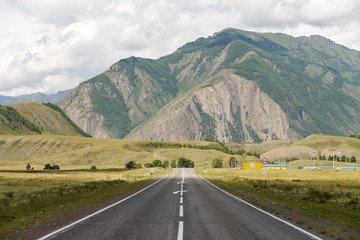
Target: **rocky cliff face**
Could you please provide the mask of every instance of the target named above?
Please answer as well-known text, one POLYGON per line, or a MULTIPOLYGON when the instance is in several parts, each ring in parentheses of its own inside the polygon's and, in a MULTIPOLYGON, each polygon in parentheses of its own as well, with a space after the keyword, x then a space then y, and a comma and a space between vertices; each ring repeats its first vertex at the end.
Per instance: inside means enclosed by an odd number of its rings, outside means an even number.
POLYGON ((120 60, 103 73, 79 85, 59 103, 60 107, 83 129, 94 137, 165 140, 189 140, 210 138, 225 142, 256 141, 275 139, 295 139, 317 133, 344 135, 360 132, 360 98, 358 94, 360 87, 360 52, 350 50, 321 37, 297 38, 282 34, 261 34, 232 29, 227 29, 207 38, 201 38, 185 45, 172 54, 155 60, 131 57, 127 59, 120 60))
POLYGON ((261 91, 255 83, 228 71, 222 71, 215 77, 223 80, 219 83, 201 89, 188 96, 176 99, 157 114, 152 121, 148 122, 139 130, 135 131, 128 136, 129 139, 184 140, 193 139, 197 140, 209 138, 216 139, 223 142, 244 141, 253 142, 251 141, 279 139, 294 139, 300 136, 290 129, 289 122, 286 115, 281 109, 271 98, 261 91))

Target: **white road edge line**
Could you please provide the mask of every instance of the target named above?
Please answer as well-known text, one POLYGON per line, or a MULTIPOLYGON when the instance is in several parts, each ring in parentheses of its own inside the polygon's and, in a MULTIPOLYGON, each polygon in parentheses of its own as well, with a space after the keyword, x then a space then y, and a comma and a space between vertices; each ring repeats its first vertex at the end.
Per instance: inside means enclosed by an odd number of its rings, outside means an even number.
POLYGON ((286 221, 271 214, 249 203, 242 199, 241 199, 234 195, 218 187, 212 183, 201 176, 199 175, 200 179, 201 178, 215 188, 221 191, 227 195, 233 198, 238 201, 248 205, 253 208, 275 219, 295 229, 312 238, 317 240, 321 240, 323 239, 319 237, 296 226, 291 223, 286 221))
POLYGON ((184 229, 183 221, 179 221, 178 235, 177 240, 183 240, 183 227, 184 229))
POLYGON ((121 200, 102 209, 94 213, 89 215, 70 224, 57 230, 46 235, 38 239, 39 240, 44 240, 71 227, 79 223, 96 215, 102 212, 119 204, 125 201, 138 194, 154 185, 162 180, 168 176, 169 175, 167 175, 163 177, 150 185, 131 195, 121 200))

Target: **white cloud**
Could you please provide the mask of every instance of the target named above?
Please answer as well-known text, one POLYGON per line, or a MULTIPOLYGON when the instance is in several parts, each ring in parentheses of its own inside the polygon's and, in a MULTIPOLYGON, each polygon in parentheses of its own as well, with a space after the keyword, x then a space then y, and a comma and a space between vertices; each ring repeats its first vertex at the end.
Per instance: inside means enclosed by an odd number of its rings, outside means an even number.
POLYGON ((16 95, 37 91, 52 92, 74 87, 81 82, 100 73, 119 59, 134 56, 156 58, 172 52, 182 45, 199 37, 206 37, 226 27, 234 27, 247 30, 283 32, 296 36, 318 34, 351 48, 360 49, 360 32, 359 28, 360 16, 357 12, 360 7, 360 1, 344 0, 340 2, 335 0, 246 0, 242 1, 232 0, 157 0, 150 1, 136 0, 91 0, 53 0, 49 1, 37 0, 2 0, 0 5, 0 94, 16 95))

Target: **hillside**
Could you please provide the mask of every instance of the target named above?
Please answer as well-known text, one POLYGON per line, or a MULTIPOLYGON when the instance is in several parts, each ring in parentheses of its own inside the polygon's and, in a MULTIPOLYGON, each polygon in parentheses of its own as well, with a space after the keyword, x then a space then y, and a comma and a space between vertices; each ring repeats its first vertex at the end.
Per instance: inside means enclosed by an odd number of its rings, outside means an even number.
MULTIPOLYGON (((261 153, 261 157, 266 157, 271 161, 284 163, 285 159, 297 158, 302 160, 292 161, 292 167, 309 165, 313 165, 312 157, 318 158, 318 154, 331 155, 344 155, 348 157, 354 156, 360 160, 360 139, 322 135, 313 135, 305 139, 293 141, 280 141, 276 140, 259 143, 248 143, 240 144, 236 143, 224 144, 230 149, 235 151, 244 150, 248 153, 241 153, 232 155, 222 151, 222 144, 206 141, 187 141, 165 142, 110 139, 88 138, 73 136, 45 135, 35 135, 33 136, 0 136, 0 158, 1 164, 0 169, 24 169, 24 153, 27 161, 37 169, 42 169, 45 163, 58 164, 63 168, 88 168, 92 165, 99 167, 124 167, 128 161, 135 161, 142 164, 151 162, 157 159, 169 161, 183 157, 193 160, 196 168, 210 168, 213 159, 218 158, 223 159, 223 167, 228 167, 228 161, 231 156, 235 157, 237 161, 260 160, 251 153, 261 153)), ((333 164, 327 161, 320 161, 323 166, 333 164)), ((353 163, 339 163, 335 165, 353 165, 353 163)), ((360 167, 360 162, 355 164, 360 167)))
POLYGON ((113 65, 103 73, 81 84, 60 101, 59 105, 82 129, 96 137, 165 140, 202 140, 210 138, 225 142, 256 142, 266 140, 295 140, 317 133, 347 136, 351 134, 360 132, 360 98, 358 94, 360 87, 360 52, 349 49, 320 36, 302 37, 295 38, 284 34, 260 33, 248 32, 235 29, 226 29, 207 38, 201 38, 185 45, 170 55, 154 60, 133 57, 121 60, 113 65))
POLYGON ((0 117, 2 120, 0 124, 0 135, 28 135, 34 134, 57 135, 88 136, 67 117, 56 105, 48 104, 48 106, 33 102, 27 102, 23 103, 14 103, 7 105, 1 106, 0 117), (52 109, 57 108, 59 109, 52 109))
POLYGON ((283 160, 292 158, 297 159, 311 159, 315 158, 319 159, 319 156, 325 155, 326 159, 330 155, 344 156, 349 157, 354 156, 360 161, 360 140, 356 138, 332 136, 319 134, 311 135, 306 138, 299 140, 276 140, 259 143, 230 143, 225 146, 234 151, 242 150, 250 152, 257 152, 261 154, 261 157, 265 157, 272 160, 283 160))

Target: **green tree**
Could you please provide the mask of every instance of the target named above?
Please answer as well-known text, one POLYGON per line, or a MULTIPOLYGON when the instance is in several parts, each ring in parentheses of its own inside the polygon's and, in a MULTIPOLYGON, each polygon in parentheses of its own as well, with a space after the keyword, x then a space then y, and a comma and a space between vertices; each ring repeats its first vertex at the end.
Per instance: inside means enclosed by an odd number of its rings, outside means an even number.
POLYGON ((215 168, 222 168, 222 161, 224 160, 217 158, 215 158, 212 162, 212 167, 215 168))
POLYGON ((45 170, 53 169, 52 168, 50 164, 45 164, 44 169, 45 170))
POLYGON ((136 168, 136 162, 134 161, 128 161, 130 162, 126 163, 125 167, 126 165, 126 168, 131 169, 136 168))
POLYGON ((181 168, 194 168, 194 162, 191 160, 183 158, 185 157, 180 157, 178 160, 178 167, 181 168))
POLYGON ((54 165, 53 164, 52 169, 56 170, 60 170, 60 166, 58 165, 54 165))
POLYGON ((181 168, 185 167, 186 163, 186 159, 184 157, 180 157, 178 160, 178 162, 177 166, 180 168, 181 168))
POLYGON ((165 160, 162 165, 163 168, 169 168, 169 164, 170 166, 169 161, 165 160))
POLYGON ((235 167, 236 165, 236 158, 233 156, 232 155, 229 159, 229 167, 235 167))
POLYGON ((356 161, 356 157, 354 156, 353 155, 350 159, 351 164, 352 163, 355 163, 356 161))
POLYGON ((176 168, 177 166, 176 161, 174 158, 171 162, 171 168, 176 168))
POLYGON ((154 167, 152 163, 145 163, 144 166, 146 168, 150 168, 154 167))
POLYGON ((156 167, 162 167, 162 161, 160 160, 154 160, 152 163, 153 166, 156 167))
POLYGON ((31 169, 31 165, 28 163, 27 162, 26 170, 30 170, 31 169))

